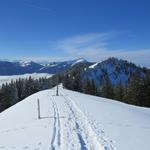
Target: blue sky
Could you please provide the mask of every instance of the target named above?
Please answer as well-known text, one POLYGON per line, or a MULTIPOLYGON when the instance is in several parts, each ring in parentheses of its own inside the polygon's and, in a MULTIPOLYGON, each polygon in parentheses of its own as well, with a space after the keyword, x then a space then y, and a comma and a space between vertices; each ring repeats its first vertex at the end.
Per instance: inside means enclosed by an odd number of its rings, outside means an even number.
POLYGON ((125 59, 146 66, 150 66, 150 0, 1 0, 0 5, 0 59, 30 59, 38 61, 39 60, 48 60, 52 61, 65 60, 83 57, 91 61, 100 61, 112 56, 125 59))

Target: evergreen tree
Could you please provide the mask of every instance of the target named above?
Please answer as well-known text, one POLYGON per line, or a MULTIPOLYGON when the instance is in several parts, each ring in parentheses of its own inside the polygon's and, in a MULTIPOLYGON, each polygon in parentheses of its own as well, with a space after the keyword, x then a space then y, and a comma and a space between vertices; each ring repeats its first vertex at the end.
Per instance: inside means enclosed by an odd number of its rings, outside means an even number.
POLYGON ((93 95, 97 95, 97 90, 94 80, 90 81, 91 80, 88 79, 84 80, 82 90, 83 88, 83 92, 89 94, 93 95))
POLYGON ((23 100, 22 95, 23 85, 24 81, 23 83, 24 79, 19 78, 16 82, 16 87, 18 91, 18 100, 20 101, 22 98, 23 100))
POLYGON ((101 95, 104 97, 113 99, 114 97, 114 93, 112 84, 107 73, 106 73, 103 79, 102 84, 101 91, 101 95))
POLYGON ((71 89, 71 82, 70 75, 68 73, 64 76, 63 80, 63 84, 66 89, 71 89))
POLYGON ((10 107, 11 105, 11 104, 9 97, 8 93, 9 95, 8 86, 8 85, 6 82, 5 86, 3 83, 1 90, 0 91, 0 112, 10 107))
POLYGON ((95 81, 93 79, 91 82, 91 94, 93 95, 97 95, 97 88, 95 84, 95 81))
POLYGON ((127 90, 127 92, 125 96, 125 99, 127 103, 138 105, 141 105, 142 103, 143 96, 141 95, 143 95, 142 88, 143 84, 142 80, 139 75, 140 74, 135 74, 137 73, 133 74, 128 87, 127 90))
POLYGON ((125 91, 124 87, 121 81, 114 87, 114 99, 123 101, 123 99, 125 91))
POLYGON ((18 101, 18 88, 17 90, 16 85, 12 80, 11 85, 10 83, 8 90, 9 88, 9 100, 10 98, 9 102, 10 100, 10 105, 13 105, 17 103, 18 101))
POLYGON ((150 76, 146 76, 143 80, 143 84, 141 85, 141 89, 140 93, 142 94, 141 101, 141 105, 143 106, 150 107, 150 76))
POLYGON ((89 79, 85 79, 83 82, 83 86, 82 89, 83 87, 83 92, 89 94, 91 94, 91 83, 89 79))
POLYGON ((76 91, 81 91, 81 80, 80 82, 81 78, 80 80, 80 75, 78 71, 73 77, 72 84, 72 89, 76 91))

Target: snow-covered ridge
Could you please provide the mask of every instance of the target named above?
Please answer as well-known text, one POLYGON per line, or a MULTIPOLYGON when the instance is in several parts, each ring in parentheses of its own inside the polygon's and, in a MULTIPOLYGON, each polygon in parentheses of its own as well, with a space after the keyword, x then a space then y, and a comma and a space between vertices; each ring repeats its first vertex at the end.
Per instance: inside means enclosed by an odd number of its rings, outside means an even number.
POLYGON ((50 70, 52 71, 50 72, 54 74, 62 71, 66 71, 64 70, 69 69, 75 65, 81 63, 87 62, 85 59, 81 58, 79 59, 72 60, 61 62, 53 62, 46 65, 40 69, 40 72, 46 72, 50 70))
POLYGON ((33 72, 40 73, 46 73, 53 74, 64 71, 64 70, 68 69, 77 64, 82 62, 86 62, 86 60, 84 59, 77 59, 73 60, 56 62, 43 62, 43 65, 41 61, 41 63, 30 61, 26 60, 28 61, 0 61, 0 75, 17 75, 29 73, 35 73, 33 72))
POLYGON ((47 90, 39 92, 29 97, 1 113, 0 116, 0 149, 9 150, 13 149, 15 150, 28 149, 35 150, 33 149, 46 150, 53 149, 60 150, 58 149, 65 150, 92 150, 131 150, 148 150, 150 146, 149 140, 150 138, 150 108, 143 108, 129 105, 103 98, 88 95, 63 89, 60 85, 59 90, 60 96, 55 96, 56 89, 47 90), (39 98, 40 114, 40 120, 38 117, 38 100, 39 98))
POLYGON ((20 66, 25 67, 29 66, 30 64, 31 66, 32 61, 21 61, 19 62, 20 66))
POLYGON ((72 63, 71 67, 72 66, 73 66, 79 63, 87 62, 85 59, 81 58, 76 60, 72 63))

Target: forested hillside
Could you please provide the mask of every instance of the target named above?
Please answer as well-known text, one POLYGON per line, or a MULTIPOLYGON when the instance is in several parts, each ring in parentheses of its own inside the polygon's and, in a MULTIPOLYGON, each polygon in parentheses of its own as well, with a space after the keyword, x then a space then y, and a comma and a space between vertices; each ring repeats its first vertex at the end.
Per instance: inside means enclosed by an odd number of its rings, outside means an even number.
POLYGON ((0 112, 8 108, 32 94, 42 90, 49 89, 55 86, 57 82, 55 77, 52 77, 48 79, 46 78, 34 79, 30 77, 26 79, 19 79, 10 83, 3 84, 0 90, 0 112))
POLYGON ((143 68, 139 67, 132 63, 114 58, 108 58, 110 59, 104 61, 100 63, 97 63, 91 66, 84 64, 79 64, 71 69, 62 74, 62 81, 65 87, 66 88, 82 92, 89 94, 95 95, 108 98, 118 100, 127 103, 135 105, 142 106, 150 107, 150 70, 146 68, 143 68))

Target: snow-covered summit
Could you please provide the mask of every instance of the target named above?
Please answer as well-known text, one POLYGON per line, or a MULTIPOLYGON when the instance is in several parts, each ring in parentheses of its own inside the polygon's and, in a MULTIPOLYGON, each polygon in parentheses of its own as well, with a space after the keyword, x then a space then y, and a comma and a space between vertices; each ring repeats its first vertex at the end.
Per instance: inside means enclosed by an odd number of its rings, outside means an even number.
POLYGON ((29 66, 34 62, 30 61, 21 61, 19 62, 20 66, 25 67, 29 66))
POLYGON ((90 66, 82 73, 83 77, 83 79, 88 78, 95 81, 96 85, 98 85, 98 86, 102 84, 102 81, 105 75, 107 74, 109 78, 112 83, 113 84, 117 84, 121 81, 123 84, 127 84, 132 75, 133 74, 137 72, 138 73, 141 75, 141 78, 144 74, 144 70, 138 66, 135 65, 135 64, 128 62, 127 61, 115 58, 110 58, 104 61, 95 63, 90 66))
POLYGON ((69 69, 77 64, 82 63, 88 62, 84 59, 82 58, 78 59, 72 60, 60 62, 52 62, 45 66, 41 68, 39 72, 45 72, 54 74, 59 72, 64 71, 68 69, 69 69))
POLYGON ((72 65, 70 66, 73 66, 79 63, 84 63, 88 61, 83 58, 80 58, 72 61, 72 65))

